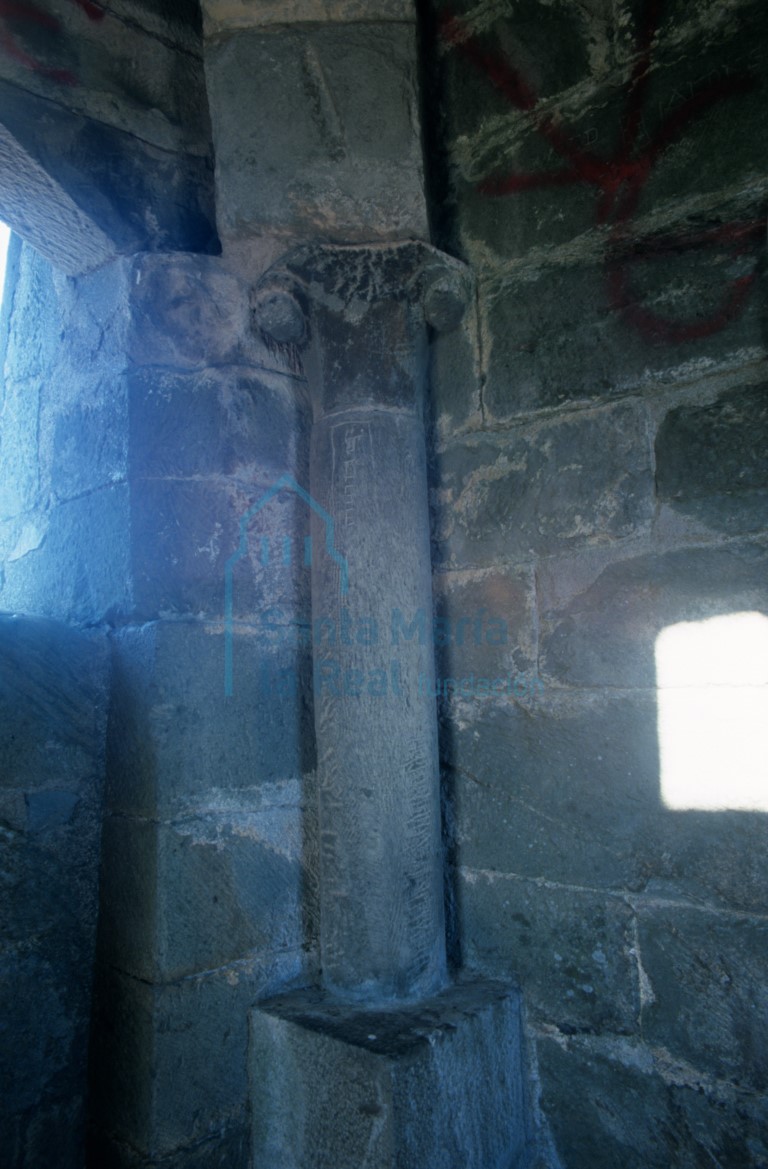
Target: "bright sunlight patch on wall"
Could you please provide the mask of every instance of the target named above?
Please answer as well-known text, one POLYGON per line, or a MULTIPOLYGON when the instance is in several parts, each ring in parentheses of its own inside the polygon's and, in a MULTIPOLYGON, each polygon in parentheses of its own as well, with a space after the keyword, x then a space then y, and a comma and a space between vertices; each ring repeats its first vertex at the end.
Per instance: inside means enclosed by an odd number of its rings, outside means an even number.
POLYGON ((656 642, 661 791, 664 804, 672 809, 768 811, 768 618, 757 612, 742 612, 697 622, 680 623, 663 629, 656 642))

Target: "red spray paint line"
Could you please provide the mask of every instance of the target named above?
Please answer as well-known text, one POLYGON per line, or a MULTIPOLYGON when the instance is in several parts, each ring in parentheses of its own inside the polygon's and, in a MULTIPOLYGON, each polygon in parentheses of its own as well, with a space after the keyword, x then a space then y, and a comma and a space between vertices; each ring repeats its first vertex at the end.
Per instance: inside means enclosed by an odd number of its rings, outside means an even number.
MULTIPOLYGON (((0 47, 7 55, 21 64, 30 71, 63 85, 73 86, 78 84, 78 78, 69 70, 52 68, 39 61, 19 45, 17 40, 8 29, 6 24, 8 20, 35 25, 48 31, 53 35, 60 35, 62 26, 57 18, 34 5, 16 0, 0 0, 0 47)), ((89 0, 71 0, 75 5, 83 10, 91 21, 100 21, 104 16, 104 10, 89 0)))
MULTIPOLYGON (((719 102, 754 89, 755 80, 748 74, 705 85, 668 115, 642 150, 637 149, 652 64, 652 50, 661 17, 661 0, 648 0, 635 42, 635 63, 625 90, 621 145, 607 157, 574 146, 562 126, 550 114, 536 114, 539 96, 520 70, 497 51, 485 48, 456 16, 446 16, 441 23, 441 38, 480 71, 511 106, 527 114, 538 132, 568 165, 559 170, 488 177, 477 186, 480 193, 490 197, 501 197, 535 189, 563 187, 579 183, 592 185, 599 193, 596 214, 597 225, 611 225, 606 264, 606 283, 609 302, 627 323, 653 340, 678 343, 707 336, 722 329, 742 311, 756 276, 738 276, 727 289, 721 308, 705 320, 687 323, 670 321, 633 304, 628 268, 637 257, 617 258, 617 246, 627 237, 645 185, 663 152, 680 139, 686 128, 719 102)), ((755 238, 754 224, 731 224, 720 230, 718 242, 737 245, 735 254, 743 254, 742 241, 755 238)), ((667 250, 695 248, 694 236, 665 237, 667 250)), ((700 243, 715 242, 711 234, 700 243)))

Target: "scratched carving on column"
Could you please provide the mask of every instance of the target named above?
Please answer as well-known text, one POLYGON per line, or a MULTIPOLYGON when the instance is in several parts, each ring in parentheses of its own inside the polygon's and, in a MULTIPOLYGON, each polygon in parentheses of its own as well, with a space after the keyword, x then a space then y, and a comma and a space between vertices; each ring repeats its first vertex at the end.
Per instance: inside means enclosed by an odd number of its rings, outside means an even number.
POLYGON ((488 48, 457 15, 445 16, 441 27, 442 41, 472 64, 514 108, 526 112, 536 131, 566 165, 558 169, 534 173, 510 173, 487 177, 476 188, 488 197, 503 197, 534 189, 587 183, 597 190, 596 224, 609 228, 605 257, 605 276, 608 301, 627 324, 655 342, 681 343, 711 336, 737 317, 743 309, 756 279, 756 268, 727 282, 718 307, 696 321, 671 319, 638 304, 632 288, 631 267, 637 262, 714 246, 725 246, 735 258, 748 255, 764 237, 764 219, 735 221, 696 232, 682 231, 644 237, 629 232, 646 182, 666 149, 679 141, 685 130, 721 101, 747 93, 755 87, 755 78, 747 73, 702 84, 665 117, 641 147, 641 134, 651 72, 653 43, 659 27, 662 5, 659 0, 649 0, 635 42, 635 63, 625 88, 620 142, 607 157, 576 146, 566 126, 550 113, 542 111, 539 95, 520 70, 499 50, 488 48))
MULTIPOLYGON (((29 25, 48 33, 52 38, 61 36, 62 26, 58 18, 34 4, 24 3, 19 0, 0 0, 0 48, 10 57, 32 72, 63 85, 78 85, 78 78, 69 70, 52 67, 39 60, 23 47, 9 25, 29 25)), ((104 9, 89 0, 69 0, 84 12, 91 21, 100 21, 105 15, 104 9)))

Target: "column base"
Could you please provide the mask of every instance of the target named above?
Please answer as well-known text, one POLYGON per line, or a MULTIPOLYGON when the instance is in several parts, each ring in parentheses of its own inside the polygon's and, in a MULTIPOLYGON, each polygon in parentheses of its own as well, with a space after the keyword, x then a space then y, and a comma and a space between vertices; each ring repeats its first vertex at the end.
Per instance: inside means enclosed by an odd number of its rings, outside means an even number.
POLYGON ((416 1004, 364 1010, 333 999, 319 990, 302 990, 271 999, 252 1012, 250 1066, 254 1165, 280 1169, 523 1169, 530 1157, 532 1136, 526 1089, 519 991, 500 982, 466 980, 416 1004))

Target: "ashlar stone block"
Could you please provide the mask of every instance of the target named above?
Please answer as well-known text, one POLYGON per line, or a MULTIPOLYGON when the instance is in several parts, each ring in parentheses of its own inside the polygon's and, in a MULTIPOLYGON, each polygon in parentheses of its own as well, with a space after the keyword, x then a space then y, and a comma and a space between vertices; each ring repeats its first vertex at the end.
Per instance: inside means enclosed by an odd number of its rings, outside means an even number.
POLYGON ((519 995, 514 988, 499 982, 466 981, 416 1005, 354 1009, 315 990, 303 990, 264 1002, 251 1016, 251 1088, 254 1164, 284 1169, 399 1169, 523 1169, 530 1153, 530 1124, 522 1072, 523 1045, 519 995))

